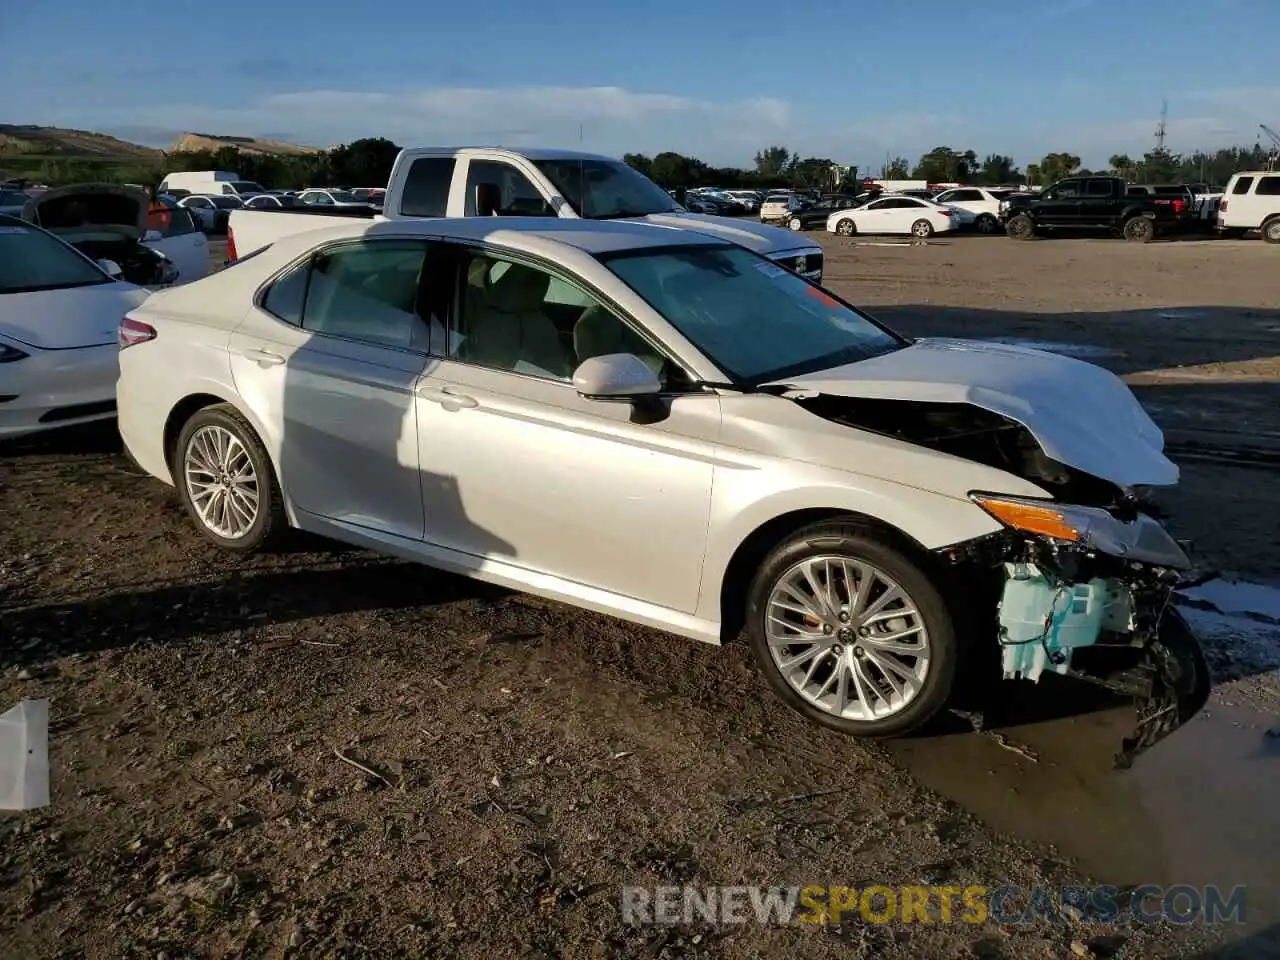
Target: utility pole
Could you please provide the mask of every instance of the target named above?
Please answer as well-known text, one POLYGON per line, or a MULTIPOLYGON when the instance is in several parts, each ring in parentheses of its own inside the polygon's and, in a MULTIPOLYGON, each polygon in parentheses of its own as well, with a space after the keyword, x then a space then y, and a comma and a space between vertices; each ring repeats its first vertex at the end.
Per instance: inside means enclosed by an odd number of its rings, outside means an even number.
POLYGON ((1167 131, 1167 119, 1168 105, 1167 100, 1162 100, 1162 107, 1158 124, 1155 132, 1156 148, 1156 153, 1163 153, 1165 148, 1165 143, 1167 131))

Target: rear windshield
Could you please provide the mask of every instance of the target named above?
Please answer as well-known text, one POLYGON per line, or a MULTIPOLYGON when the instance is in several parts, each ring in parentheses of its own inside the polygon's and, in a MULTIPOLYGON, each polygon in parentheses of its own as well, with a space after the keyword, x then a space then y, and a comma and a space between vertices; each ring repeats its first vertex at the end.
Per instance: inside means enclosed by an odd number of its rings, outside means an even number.
POLYGON ((40 230, 11 221, 0 221, 0 294, 13 294, 96 285, 113 282, 96 265, 56 238, 40 230))

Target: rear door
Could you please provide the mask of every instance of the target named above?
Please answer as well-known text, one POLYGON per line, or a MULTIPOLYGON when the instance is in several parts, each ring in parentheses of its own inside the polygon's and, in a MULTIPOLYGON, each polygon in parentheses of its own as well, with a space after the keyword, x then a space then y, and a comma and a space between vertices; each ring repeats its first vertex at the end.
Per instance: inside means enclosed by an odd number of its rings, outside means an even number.
MULTIPOLYGON (((1115 196, 1116 182, 1106 178, 1091 178, 1075 182, 1083 184, 1079 201, 1079 225, 1094 227, 1109 226, 1120 212, 1125 198, 1115 196)), ((1151 199, 1145 195, 1141 199, 1151 199)))

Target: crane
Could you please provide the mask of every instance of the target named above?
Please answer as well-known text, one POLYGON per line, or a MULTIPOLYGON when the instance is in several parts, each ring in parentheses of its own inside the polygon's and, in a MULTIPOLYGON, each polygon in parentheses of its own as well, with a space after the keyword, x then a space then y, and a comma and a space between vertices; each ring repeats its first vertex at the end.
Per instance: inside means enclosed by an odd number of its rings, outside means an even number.
POLYGON ((1260 129, 1272 140, 1275 145, 1271 151, 1268 158, 1268 170, 1274 170, 1277 160, 1280 159, 1280 135, 1264 124, 1259 124, 1260 129))

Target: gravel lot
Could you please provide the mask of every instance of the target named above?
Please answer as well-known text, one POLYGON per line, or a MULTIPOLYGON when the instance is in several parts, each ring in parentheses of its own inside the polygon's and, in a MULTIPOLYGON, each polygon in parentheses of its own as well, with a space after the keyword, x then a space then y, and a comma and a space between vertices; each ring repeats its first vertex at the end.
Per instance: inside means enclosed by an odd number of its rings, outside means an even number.
MULTIPOLYGON (((864 957, 1267 956, 1280 915, 1253 916, 1251 928, 941 925, 639 929, 621 923, 618 888, 625 883, 1035 884, 1177 882, 1166 862, 1090 848, 1097 838, 1153 830, 1146 809, 1097 758, 1111 755, 1115 730, 1086 716, 1072 730, 1083 767, 1064 755, 1017 762, 988 737, 947 731, 890 747, 847 741, 808 726, 775 703, 740 644, 720 650, 305 537, 287 553, 237 560, 200 541, 168 488, 135 474, 110 429, 77 430, 0 447, 0 711, 24 696, 52 699, 53 805, 38 813, 0 817, 0 952, 14 957, 219 956, 864 957), (981 767, 946 772, 943 756, 988 766, 990 789, 974 785, 981 767), (1038 819, 1031 804, 1072 801, 1038 819)), ((1159 421, 1186 450, 1280 446, 1280 300, 1275 249, 1256 242, 1011 241, 977 237, 924 245, 871 246, 826 237, 828 285, 909 333, 1021 338, 1095 348, 1092 358, 1130 376, 1159 421)), ((1276 471, 1188 459, 1181 490, 1166 499, 1177 530, 1198 540, 1204 561, 1257 579, 1280 576, 1275 540, 1276 471)), ((1175 849, 1184 837, 1162 835, 1151 842, 1175 849)))

